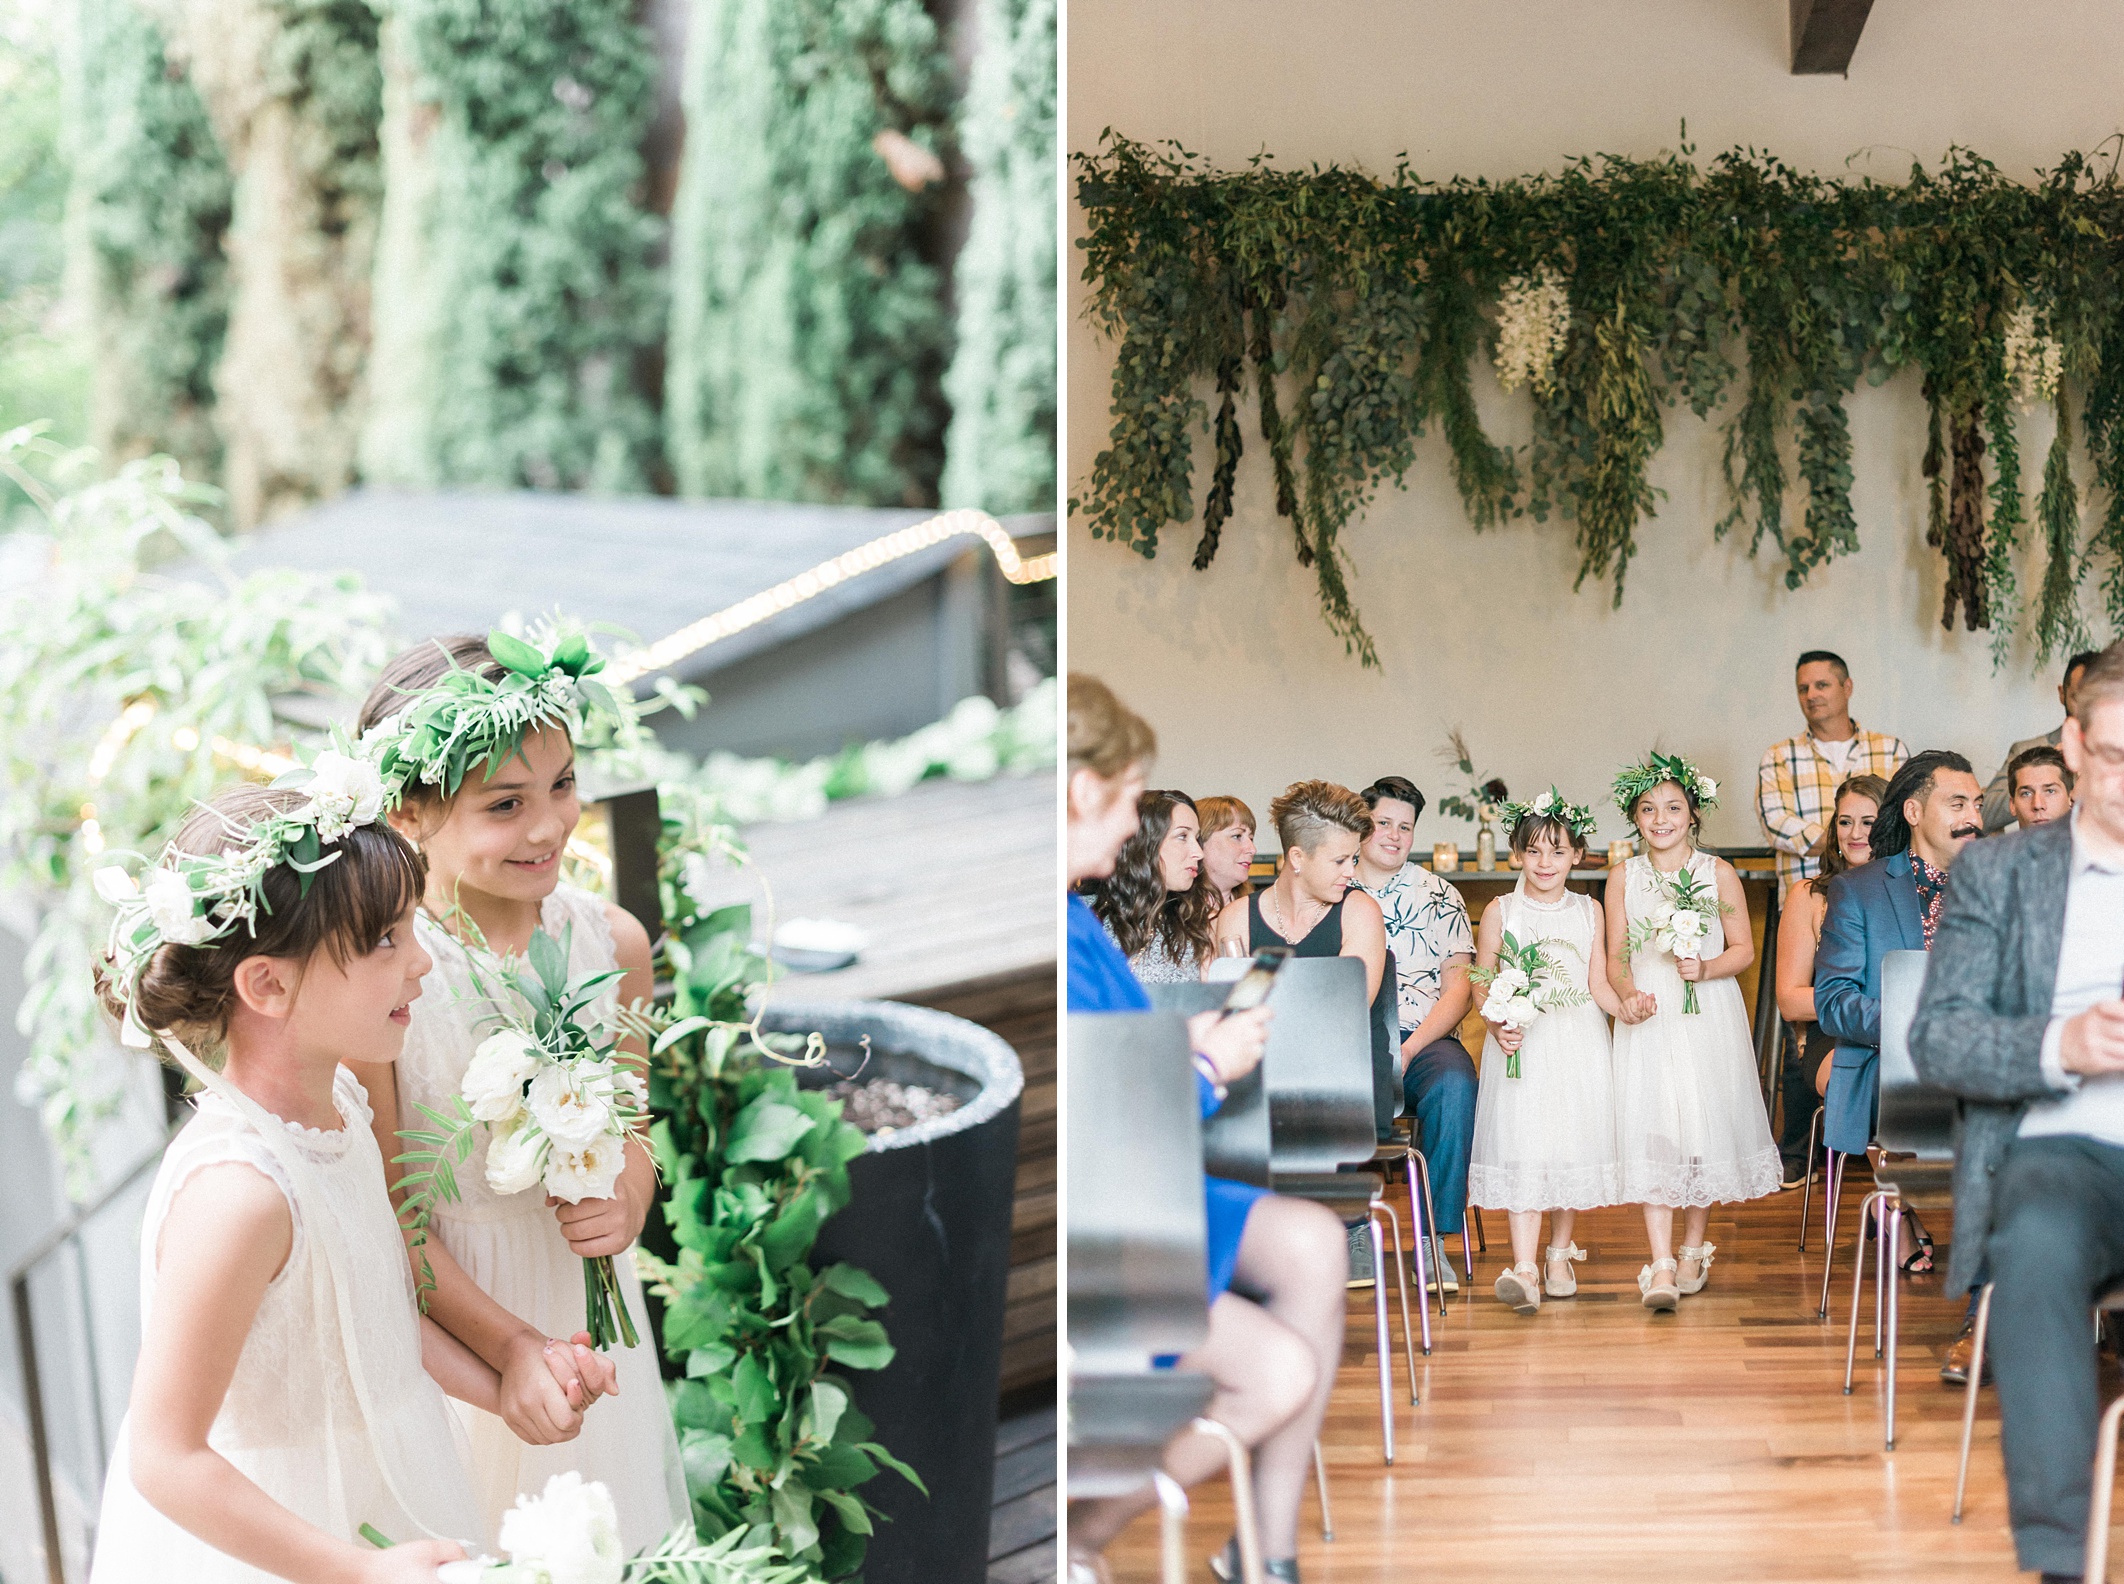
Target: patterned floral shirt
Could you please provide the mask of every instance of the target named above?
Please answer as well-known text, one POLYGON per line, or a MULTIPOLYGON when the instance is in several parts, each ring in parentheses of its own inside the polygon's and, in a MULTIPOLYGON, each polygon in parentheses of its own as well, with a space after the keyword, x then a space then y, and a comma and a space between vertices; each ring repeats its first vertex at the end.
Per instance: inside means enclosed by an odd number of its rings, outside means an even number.
POLYGON ((1947 870, 1935 867, 1912 851, 1911 865, 1921 917, 1925 947, 1928 951, 1932 948, 1943 905, 1948 876, 1947 870))
POLYGON ((1415 1030, 1440 997, 1445 963, 1455 955, 1473 956, 1475 947, 1466 907, 1456 887, 1412 861, 1381 885, 1359 885, 1378 902, 1383 915, 1388 946, 1395 956, 1400 1027, 1403 1038, 1415 1030))

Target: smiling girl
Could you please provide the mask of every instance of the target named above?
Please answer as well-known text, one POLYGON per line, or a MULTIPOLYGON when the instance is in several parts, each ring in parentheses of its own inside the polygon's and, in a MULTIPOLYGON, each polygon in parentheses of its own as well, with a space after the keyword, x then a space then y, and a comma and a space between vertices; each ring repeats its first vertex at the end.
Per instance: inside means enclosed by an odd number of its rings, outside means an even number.
POLYGON ((1148 790, 1138 798, 1139 823, 1116 857, 1113 874, 1089 888, 1092 909, 1120 946, 1138 980, 1145 983, 1198 981, 1211 952, 1211 928, 1216 905, 1213 889, 1205 877, 1197 807, 1187 793, 1171 790, 1148 790))
MULTIPOLYGON (((396 1069, 365 1070, 387 1156, 403 1152, 390 1134, 422 1123, 417 1105, 446 1108, 487 1028, 473 980, 475 952, 524 955, 535 929, 569 942, 570 976, 619 967, 625 976, 592 1010, 609 1024, 618 1007, 653 996, 650 945, 642 925, 619 907, 560 882, 560 856, 580 817, 573 732, 606 694, 584 678, 597 667, 580 638, 533 648, 463 636, 415 646, 387 665, 359 717, 365 745, 383 738, 396 744, 383 760, 402 785, 390 822, 425 855, 428 871, 416 935, 435 963, 396 1069), (511 665, 496 661, 494 646, 509 650, 511 665)), ((584 1325, 583 1258, 614 1255, 625 1303, 645 1337, 646 1315, 630 1258, 655 1194, 653 1161, 633 1140, 612 1197, 569 1204, 536 1193, 496 1194, 486 1182, 485 1131, 459 1178, 461 1201, 436 1205, 426 1255, 434 1273, 430 1313, 505 1376, 500 1412, 468 1414, 476 1492, 492 1523, 523 1493, 537 1494, 551 1474, 574 1470, 621 1493, 622 1543, 632 1553, 660 1539, 691 1513, 653 1345, 615 1350, 616 1398, 580 1415, 580 1436, 560 1447, 576 1415, 529 1364, 584 1325)), ((644 1059, 638 1047, 622 1041, 621 1058, 644 1059)))
POLYGON ((1609 979, 1619 1002, 1614 1057, 1621 1199, 1643 1203, 1651 1259, 1638 1278, 1645 1308, 1671 1312, 1680 1297, 1703 1289, 1716 1247, 1706 1241, 1710 1205, 1764 1196, 1780 1187, 1780 1160, 1763 1108, 1748 1022, 1736 978, 1755 959, 1744 895, 1732 865, 1696 847, 1702 808, 1716 806, 1717 784, 1682 757, 1656 754, 1618 774, 1614 790, 1617 805, 1634 823, 1647 850, 1607 877, 1606 946, 1609 979), (1631 951, 1632 928, 1663 921, 1680 885, 1702 895, 1713 914, 1693 956, 1671 954, 1645 939, 1631 951), (1684 1242, 1677 1252, 1673 1243, 1674 1213, 1685 1209, 1684 1242), (1689 1010, 1684 985, 1694 985, 1698 1009, 1689 1010))

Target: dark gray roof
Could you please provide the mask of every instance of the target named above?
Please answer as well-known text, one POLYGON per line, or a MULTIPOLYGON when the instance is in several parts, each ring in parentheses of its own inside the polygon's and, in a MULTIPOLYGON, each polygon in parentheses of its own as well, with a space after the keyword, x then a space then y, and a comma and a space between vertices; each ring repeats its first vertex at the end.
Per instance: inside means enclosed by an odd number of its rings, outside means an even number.
MULTIPOLYGON (((535 617, 556 608, 587 621, 616 623, 648 643, 868 541, 934 515, 927 509, 881 509, 748 501, 697 501, 529 492, 407 492, 363 488, 244 536, 234 558, 241 572, 276 566, 319 572, 350 570, 398 603, 402 633, 410 639, 451 632, 484 632, 505 612, 535 617)), ((710 647, 679 668, 684 677, 697 678, 794 639, 933 576, 974 543, 959 537, 851 580, 710 647)), ((1004 525, 1018 535, 1054 532, 1053 518, 1017 517, 1004 525)))

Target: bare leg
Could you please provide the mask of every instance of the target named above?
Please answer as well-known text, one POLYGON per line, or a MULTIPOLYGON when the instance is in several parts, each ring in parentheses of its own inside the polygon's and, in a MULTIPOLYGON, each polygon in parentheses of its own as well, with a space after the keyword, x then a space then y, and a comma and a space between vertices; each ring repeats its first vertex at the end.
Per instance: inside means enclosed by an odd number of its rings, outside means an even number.
MULTIPOLYGON (((1573 1246, 1573 1232, 1575 1225, 1576 1211, 1558 1210, 1551 1213, 1551 1229, 1548 1246, 1555 1248, 1567 1248, 1573 1246)), ((1544 1260, 1544 1278, 1575 1277, 1570 1259, 1566 1258, 1561 1260, 1544 1260)))
MULTIPOLYGON (((1178 1368, 1208 1375, 1217 1387, 1205 1415, 1226 1424, 1254 1451, 1254 1483, 1263 1554, 1270 1559, 1295 1557, 1300 1503, 1314 1446, 1341 1356, 1346 1307, 1347 1237, 1339 1218, 1318 1204, 1272 1196, 1257 1203, 1247 1220, 1234 1275, 1234 1287, 1258 1294, 1258 1302, 1227 1292, 1211 1308, 1208 1341, 1183 1359, 1178 1368)), ((1138 1494, 1070 1505, 1071 1552, 1095 1554, 1156 1499, 1148 1486, 1138 1494)), ((1165 1451, 1164 1466, 1185 1487, 1222 1472, 1227 1459, 1220 1443, 1189 1431, 1174 1438, 1165 1451)))
POLYGON ((1542 1211, 1511 1212, 1508 1218, 1514 1265, 1536 1265, 1539 1257, 1542 1211))
POLYGON ((1646 1204, 1643 1209, 1650 1251, 1650 1261, 1655 1264, 1660 1261, 1674 1257, 1673 1232, 1674 1208, 1669 1206, 1646 1204))

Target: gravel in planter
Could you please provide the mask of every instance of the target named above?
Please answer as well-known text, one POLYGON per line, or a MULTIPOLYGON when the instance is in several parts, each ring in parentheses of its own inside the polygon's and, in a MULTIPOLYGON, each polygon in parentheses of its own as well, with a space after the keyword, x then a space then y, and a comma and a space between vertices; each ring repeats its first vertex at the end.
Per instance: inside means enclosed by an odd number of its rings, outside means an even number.
POLYGON ((867 1135, 887 1136, 902 1128, 956 1112, 962 1103, 958 1096, 917 1084, 904 1084, 885 1077, 863 1080, 844 1080, 831 1086, 827 1093, 844 1103, 844 1118, 867 1135))

